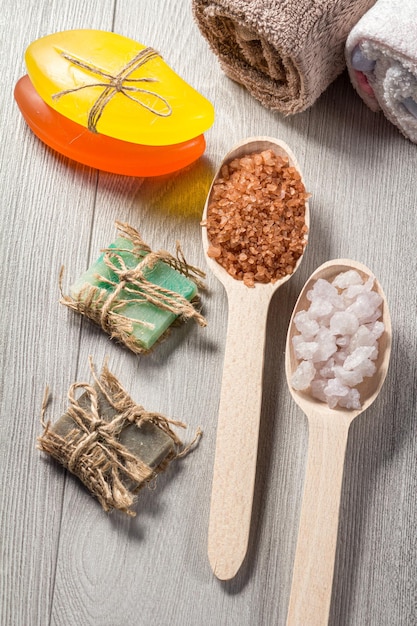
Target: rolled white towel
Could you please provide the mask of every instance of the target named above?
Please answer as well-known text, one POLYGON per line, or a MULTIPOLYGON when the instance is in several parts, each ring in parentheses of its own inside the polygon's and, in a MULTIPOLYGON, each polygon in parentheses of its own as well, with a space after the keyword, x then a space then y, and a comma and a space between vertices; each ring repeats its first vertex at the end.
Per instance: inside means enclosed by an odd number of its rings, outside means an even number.
POLYGON ((417 0, 378 0, 374 6, 361 18, 351 31, 346 41, 345 52, 347 65, 351 82, 363 100, 373 111, 382 110, 386 117, 412 142, 417 143, 417 0))

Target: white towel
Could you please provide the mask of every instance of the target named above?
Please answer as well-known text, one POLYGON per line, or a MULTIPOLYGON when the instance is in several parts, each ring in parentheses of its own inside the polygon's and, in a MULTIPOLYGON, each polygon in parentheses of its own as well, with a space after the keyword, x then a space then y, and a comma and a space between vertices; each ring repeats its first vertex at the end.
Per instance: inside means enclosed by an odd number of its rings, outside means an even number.
POLYGON ((347 39, 345 50, 347 66, 352 84, 367 105, 374 111, 381 109, 387 118, 412 142, 417 143, 417 0, 378 0, 374 6, 361 18, 351 31, 347 39))

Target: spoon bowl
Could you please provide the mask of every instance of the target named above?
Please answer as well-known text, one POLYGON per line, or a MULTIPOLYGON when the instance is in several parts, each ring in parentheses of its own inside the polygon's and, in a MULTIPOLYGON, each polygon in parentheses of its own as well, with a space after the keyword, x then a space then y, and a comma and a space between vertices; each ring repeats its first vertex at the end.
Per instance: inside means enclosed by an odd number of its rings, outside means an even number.
POLYGON ((312 288, 314 283, 320 278, 330 281, 343 272, 354 269, 359 273, 364 280, 373 275, 371 271, 361 263, 346 259, 336 259, 323 264, 313 273, 305 284, 294 307, 289 326, 286 349, 286 373, 291 395, 303 411, 307 413, 311 410, 329 411, 332 415, 339 416, 343 413, 350 422, 358 415, 365 411, 377 397, 386 377, 389 362, 392 331, 389 311, 385 295, 379 282, 375 279, 373 290, 377 292, 383 299, 382 320, 386 329, 378 341, 379 353, 375 363, 377 368, 375 374, 371 377, 367 377, 358 387, 362 401, 362 406, 359 410, 337 409, 331 409, 325 404, 307 392, 295 390, 291 385, 289 381, 297 366, 297 360, 292 345, 292 339, 297 333, 293 320, 298 311, 307 309, 310 304, 306 294, 312 288))
POLYGON ((378 341, 379 354, 375 363, 377 368, 374 375, 365 379, 358 387, 362 404, 360 409, 331 408, 305 391, 295 390, 291 384, 291 378, 298 364, 293 347, 292 338, 298 333, 294 324, 294 317, 299 311, 307 309, 310 303, 306 294, 320 277, 330 281, 340 273, 354 268, 365 280, 374 274, 361 263, 345 259, 337 259, 323 264, 311 276, 302 289, 293 311, 288 330, 286 349, 286 373, 288 385, 293 398, 307 416, 309 428, 309 437, 307 463, 298 537, 287 621, 287 626, 306 624, 310 626, 323 626, 328 623, 336 549, 340 502, 345 454, 350 424, 354 418, 368 409, 377 397, 385 380, 390 358, 392 331, 387 300, 379 282, 375 279, 373 289, 383 298, 382 319, 385 329, 378 341))
MULTIPOLYGON (((214 186, 221 173, 222 167, 237 158, 241 158, 247 155, 271 149, 278 156, 287 157, 290 165, 298 171, 303 179, 300 168, 295 156, 291 150, 283 141, 268 137, 253 137, 242 141, 227 153, 217 170, 215 174, 208 193, 203 212, 203 224, 207 217, 207 212, 210 204, 214 186)), ((240 289, 245 292, 249 290, 243 282, 234 278, 214 259, 207 255, 207 251, 210 245, 207 233, 207 229, 203 226, 202 231, 203 248, 206 255, 206 261, 211 271, 225 287, 227 291, 240 289)), ((255 283, 254 289, 257 293, 262 290, 272 295, 278 288, 290 278, 292 274, 288 274, 274 283, 255 283)), ((305 224, 309 228, 309 205, 307 200, 305 206, 305 224)), ((294 270, 295 272, 302 260, 301 256, 297 262, 294 270)), ((308 240, 308 231, 304 239, 308 240)))
MULTIPOLYGON (((214 178, 206 200, 203 216, 202 240, 208 266, 225 288, 228 300, 228 322, 218 420, 208 538, 208 558, 214 573, 220 580, 227 580, 235 576, 246 555, 248 543, 255 481, 259 428, 261 408, 265 336, 268 310, 271 298, 278 288, 290 278, 290 273, 274 283, 255 283, 255 287, 248 287, 241 281, 234 278, 214 259, 208 256, 207 251, 210 245, 205 224, 214 184, 219 177, 222 167, 236 158, 270 149, 279 156, 288 157, 290 164, 301 174, 297 161, 288 146, 281 141, 266 137, 249 138, 236 146, 224 158, 214 178)), ((305 202, 305 224, 309 226, 309 206, 305 202)), ((295 266, 294 272, 301 262, 302 256, 295 266)))

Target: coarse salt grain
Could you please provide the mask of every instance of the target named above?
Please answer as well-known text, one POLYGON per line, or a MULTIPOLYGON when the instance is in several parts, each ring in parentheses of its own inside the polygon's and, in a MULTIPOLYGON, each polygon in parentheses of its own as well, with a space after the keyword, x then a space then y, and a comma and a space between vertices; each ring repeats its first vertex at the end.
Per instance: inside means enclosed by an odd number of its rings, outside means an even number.
POLYGON ((330 320, 330 331, 336 335, 352 335, 358 330, 359 326, 359 322, 357 318, 353 313, 349 312, 340 312, 342 311, 334 313, 330 320))
POLYGON ((316 371, 311 361, 303 360, 298 367, 292 378, 292 384, 295 389, 303 390, 307 388, 313 380, 315 375, 316 371))
POLYGON ((367 377, 373 376, 376 371, 375 361, 378 355, 378 340, 385 330, 383 322, 378 319, 382 316, 381 308, 382 298, 373 288, 375 278, 371 277, 364 282, 357 270, 349 270, 338 274, 331 283, 323 279, 318 279, 306 295, 311 304, 307 310, 299 311, 294 317, 294 324, 299 334, 292 338, 295 355, 300 362, 291 379, 292 386, 299 390, 309 390, 314 397, 326 403, 332 408, 341 407, 349 409, 361 409, 360 393, 356 387, 367 377))
POLYGON ((294 271, 297 262, 302 255, 307 241, 307 226, 305 222, 306 201, 309 195, 306 191, 299 172, 289 164, 288 159, 277 155, 270 149, 236 159, 222 167, 220 176, 213 186, 205 224, 210 245, 206 253, 225 268, 235 279, 243 281, 246 286, 252 287, 257 283, 273 283, 294 271))

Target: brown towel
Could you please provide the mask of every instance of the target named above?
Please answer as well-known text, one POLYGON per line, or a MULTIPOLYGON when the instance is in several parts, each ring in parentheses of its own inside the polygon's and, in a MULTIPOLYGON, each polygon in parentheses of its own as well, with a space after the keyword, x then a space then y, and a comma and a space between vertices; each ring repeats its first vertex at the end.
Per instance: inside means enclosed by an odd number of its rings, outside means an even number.
POLYGON ((232 79, 240 83, 267 108, 286 114, 293 114, 307 109, 345 68, 344 47, 349 32, 367 10, 374 4, 376 0, 192 0, 193 13, 200 30, 219 59, 223 71, 232 79))

